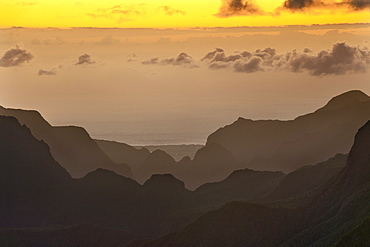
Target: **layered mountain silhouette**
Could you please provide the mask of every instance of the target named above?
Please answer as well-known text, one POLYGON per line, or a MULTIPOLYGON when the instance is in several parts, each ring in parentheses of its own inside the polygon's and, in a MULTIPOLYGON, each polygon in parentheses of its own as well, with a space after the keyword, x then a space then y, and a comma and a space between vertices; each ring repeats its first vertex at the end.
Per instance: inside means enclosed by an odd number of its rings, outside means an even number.
MULTIPOLYGON (((155 151, 151 153, 145 148, 139 150, 126 144, 106 141, 97 141, 100 148, 107 153, 110 158, 118 163, 125 163, 130 166, 137 181, 142 184, 152 175, 170 173, 185 182, 186 187, 193 190, 205 183, 221 181, 231 174, 234 170, 247 168, 255 170, 265 170, 291 172, 301 167, 315 164, 328 159, 339 153, 348 153, 352 143, 352 139, 356 132, 370 117, 370 97, 360 91, 349 91, 332 99, 323 107, 312 113, 302 116, 290 121, 268 120, 260 120, 256 121, 240 118, 233 124, 219 129, 208 137, 207 145, 197 151, 193 159, 186 157, 178 162, 165 152, 155 151)), ((318 178, 318 184, 322 181, 318 178)), ((305 179, 310 183, 310 179, 305 179)))
POLYGON ((217 210, 209 212, 179 232, 168 235, 162 238, 148 243, 142 246, 331 246, 337 242, 345 241, 340 237, 356 234, 363 239, 362 246, 369 246, 368 239, 361 234, 361 228, 367 225, 362 221, 370 216, 370 121, 358 131, 345 166, 339 173, 324 184, 302 195, 270 205, 253 204, 242 202, 229 203, 217 210), (359 225, 360 229, 354 228, 359 225))
POLYGON ((117 164, 103 152, 95 142, 83 128, 74 126, 53 127, 36 111, 32 111, 16 109, 7 109, 0 106, 0 115, 11 116, 17 118, 20 123, 24 124, 30 129, 32 133, 38 140, 42 140, 47 143, 50 148, 51 153, 55 160, 60 164, 74 177, 82 177, 88 173, 97 169, 98 168, 103 168, 115 171, 117 173, 127 177, 133 177, 130 167, 126 164, 122 163, 117 164))
MULTIPOLYGON (((165 152, 159 150, 151 152, 145 149, 136 149, 125 144, 92 140, 82 128, 52 127, 37 112, 1 109, 5 112, 20 116, 21 120, 8 116, 0 116, 0 246, 9 246, 189 246, 331 246, 335 244, 342 246, 355 239, 358 246, 369 246, 366 231, 370 214, 370 120, 358 132, 349 154, 335 154, 322 160, 315 165, 306 165, 287 174, 277 171, 261 171, 244 168, 247 164, 242 162, 226 147, 218 143, 209 143, 197 152, 193 159, 186 157, 177 162, 165 152), (75 177, 69 174, 70 164, 58 161, 54 156, 52 145, 57 149, 60 155, 65 155, 77 165, 88 160, 87 155, 106 157, 114 166, 83 166, 85 173, 75 177), (141 175, 142 184, 115 170, 122 162, 132 165, 135 174, 141 175), (82 156, 77 155, 82 148, 82 156), (77 145, 85 146, 78 150, 77 145), (58 133, 58 128, 65 129, 58 133)), ((367 97, 359 92, 350 92, 347 101, 338 96, 317 112, 327 112, 336 116, 338 129, 345 129, 355 123, 358 119, 351 122, 349 118, 356 115, 341 116, 331 113, 368 102, 367 97)), ((328 145, 324 149, 332 150, 330 146, 339 144, 326 142, 325 137, 334 138, 330 134, 322 136, 322 142, 328 145)), ((366 106, 357 111, 363 112, 366 106)), ((345 136, 338 132, 336 136, 345 136)), ((307 121, 307 126, 314 129, 307 121)))
POLYGON ((288 121, 270 120, 253 120, 240 118, 232 124, 219 129, 208 137, 207 142, 207 147, 214 143, 221 145, 232 153, 239 161, 247 164, 246 167, 259 170, 277 170, 289 172, 305 165, 311 165, 327 159, 338 153, 348 153, 352 143, 352 139, 356 132, 370 117, 370 97, 360 91, 350 91, 333 98, 323 107, 312 113, 298 117, 296 119, 288 121))

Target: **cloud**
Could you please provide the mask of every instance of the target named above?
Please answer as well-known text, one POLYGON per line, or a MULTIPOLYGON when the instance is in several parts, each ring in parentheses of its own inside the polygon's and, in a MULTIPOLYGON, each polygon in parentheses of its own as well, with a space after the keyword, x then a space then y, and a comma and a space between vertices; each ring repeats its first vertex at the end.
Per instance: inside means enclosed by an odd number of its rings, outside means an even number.
POLYGON ((184 66, 193 68, 198 67, 192 63, 194 62, 194 61, 192 57, 186 53, 185 52, 181 52, 177 57, 173 58, 164 59, 160 61, 158 57, 149 59, 150 60, 143 61, 142 64, 147 65, 153 64, 158 65, 165 65, 184 66))
POLYGON ((365 9, 370 8, 370 0, 354 0, 346 1, 346 0, 339 2, 315 0, 286 0, 283 5, 282 7, 276 9, 275 14, 276 14, 280 13, 278 12, 285 9, 293 11, 307 11, 313 9, 329 9, 332 11, 343 8, 343 6, 355 11, 360 11, 365 9))
POLYGON ((171 16, 181 14, 179 15, 184 15, 187 13, 181 10, 175 9, 171 7, 167 6, 162 6, 161 5, 160 10, 164 11, 165 14, 171 16))
POLYGON ((91 56, 87 54, 82 54, 84 55, 79 56, 78 61, 75 65, 90 64, 96 63, 93 61, 91 61, 91 56))
POLYGON ((259 49, 253 52, 244 51, 236 53, 232 55, 226 55, 222 49, 218 48, 214 51, 208 53, 200 60, 207 63, 210 69, 216 69, 233 68, 235 72, 239 72, 250 73, 259 71, 276 70, 283 70, 296 73, 307 72, 312 76, 335 75, 341 75, 353 73, 365 73, 370 65, 370 51, 364 48, 349 46, 344 43, 335 43, 331 50, 323 50, 316 54, 306 47, 302 52, 293 51, 282 54, 278 54, 274 48, 259 49))
POLYGON ((39 77, 40 76, 45 75, 56 75, 56 71, 55 70, 51 70, 47 71, 47 70, 40 69, 38 72, 39 77))
POLYGON ((97 11, 93 13, 88 13, 87 15, 93 18, 104 18, 116 20, 120 22, 130 21, 130 17, 134 15, 142 15, 146 14, 144 8, 145 4, 133 4, 131 5, 117 5, 107 8, 103 8, 97 9, 97 11))
POLYGON ((265 14, 265 12, 261 10, 258 6, 254 4, 252 0, 223 0, 222 5, 219 11, 220 12, 216 14, 216 16, 221 17, 228 17, 238 15, 260 15, 265 14))
POLYGON ((22 49, 18 46, 15 47, 17 48, 13 48, 5 52, 5 54, 1 57, 0 62, 0 67, 10 67, 19 66, 26 62, 28 62, 34 58, 34 56, 29 52, 24 49, 22 49))
POLYGON ((175 58, 165 59, 161 61, 161 64, 180 65, 184 65, 189 64, 193 62, 193 58, 189 55, 183 52, 182 52, 175 58))
POLYGON ((325 75, 341 75, 351 73, 359 73, 366 72, 367 68, 370 63, 370 52, 362 50, 356 47, 351 47, 344 43, 337 43, 333 45, 333 46, 331 51, 322 51, 315 55, 292 53, 290 58, 287 61, 288 69, 294 72, 298 72, 307 71, 314 76, 325 75))
POLYGON ((323 5, 323 2, 315 0, 286 0, 283 5, 283 8, 293 10, 301 10, 308 7, 317 6, 323 5))
POLYGON ((148 60, 142 62, 142 64, 147 65, 154 64, 158 64, 159 62, 159 57, 155 57, 157 58, 152 58, 148 60))
POLYGON ((254 72, 261 71, 265 70, 261 67, 262 60, 263 62, 262 58, 258 57, 253 57, 247 61, 239 60, 234 64, 234 70, 237 72, 251 73, 254 72))
POLYGON ((355 10, 363 10, 367 8, 370 8, 370 0, 352 0, 348 3, 349 5, 349 6, 355 10))
POLYGON ((202 61, 212 59, 215 55, 216 53, 221 52, 219 53, 224 52, 224 50, 220 48, 215 48, 215 50, 206 54, 201 60, 202 61))

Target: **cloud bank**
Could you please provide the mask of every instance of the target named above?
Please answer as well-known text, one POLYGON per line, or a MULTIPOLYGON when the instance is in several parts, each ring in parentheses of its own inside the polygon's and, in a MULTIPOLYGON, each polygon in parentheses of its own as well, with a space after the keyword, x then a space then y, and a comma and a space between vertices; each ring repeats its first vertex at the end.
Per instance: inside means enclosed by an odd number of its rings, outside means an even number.
POLYGON ((316 54, 307 48, 302 52, 294 51, 283 54, 277 54, 276 50, 272 48, 259 49, 253 52, 244 51, 236 53, 232 55, 226 55, 222 49, 217 48, 213 51, 206 54, 201 60, 207 63, 210 69, 217 69, 232 68, 236 72, 251 73, 260 71, 279 70, 283 70, 296 73, 307 72, 312 76, 335 75, 341 75, 353 73, 365 73, 370 65, 370 51, 366 49, 361 49, 357 47, 350 46, 344 43, 335 43, 331 50, 323 50, 316 54))
POLYGON ((25 63, 26 62, 28 62, 34 58, 34 56, 29 52, 24 49, 22 49, 18 46, 15 47, 17 48, 13 48, 5 52, 5 54, 1 57, 0 62, 0 67, 12 67, 19 66, 25 63))
POLYGON ((360 11, 370 9, 370 0, 342 0, 341 2, 337 2, 328 0, 285 0, 280 7, 276 8, 274 11, 270 12, 265 11, 255 3, 251 0, 223 0, 219 11, 215 16, 226 18, 224 17, 238 16, 242 15, 246 16, 255 15, 266 15, 275 16, 281 14, 282 11, 289 11, 294 12, 298 11, 303 12, 307 12, 312 10, 327 9, 333 11, 341 9, 346 8, 350 11, 360 11))
POLYGON ((192 63, 194 63, 194 62, 193 58, 191 56, 184 52, 183 52, 178 55, 178 56, 174 58, 170 58, 161 60, 159 60, 159 57, 152 58, 148 60, 142 61, 142 64, 147 65, 168 65, 181 66, 193 68, 198 67, 192 63))

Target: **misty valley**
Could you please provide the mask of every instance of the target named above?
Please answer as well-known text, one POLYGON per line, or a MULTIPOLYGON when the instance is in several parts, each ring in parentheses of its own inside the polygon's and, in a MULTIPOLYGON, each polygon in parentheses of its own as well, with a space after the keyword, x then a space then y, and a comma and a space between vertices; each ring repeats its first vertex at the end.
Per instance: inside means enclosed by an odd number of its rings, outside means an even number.
POLYGON ((124 246, 129 247, 164 246, 309 246, 313 247, 324 246, 342 247, 355 246, 370 246, 370 97, 361 91, 353 90, 334 97, 325 105, 313 112, 299 116, 292 120, 255 120, 240 118, 210 134, 205 145, 184 145, 136 147, 114 141, 93 139, 84 128, 76 126, 52 126, 36 111, 0 107, 0 246, 124 246))

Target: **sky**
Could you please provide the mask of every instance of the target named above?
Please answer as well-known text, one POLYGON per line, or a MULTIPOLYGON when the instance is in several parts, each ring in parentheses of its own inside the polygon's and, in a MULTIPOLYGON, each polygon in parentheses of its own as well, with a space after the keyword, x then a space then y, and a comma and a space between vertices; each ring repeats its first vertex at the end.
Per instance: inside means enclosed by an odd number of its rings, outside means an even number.
POLYGON ((181 0, 173 1, 163 0, 129 1, 115 0, 9 0, 0 2, 0 27, 20 26, 25 27, 56 27, 60 28, 79 27, 112 27, 135 28, 178 28, 246 26, 260 26, 303 25, 337 23, 355 23, 368 22, 370 16, 368 9, 370 5, 369 0, 327 0, 323 1, 313 0, 258 0, 254 1, 236 0, 181 0))
POLYGON ((311 112, 322 106, 332 97, 349 90, 358 89, 370 95, 369 75, 370 59, 369 43, 370 39, 370 4, 369 0, 333 1, 293 0, 285 1, 222 1, 218 0, 178 1, 73 1, 17 1, 0 1, 0 105, 6 107, 38 110, 52 125, 76 125, 85 127, 93 138, 121 141, 134 145, 156 144, 204 144, 208 135, 220 127, 231 123, 239 117, 255 119, 293 119, 299 115, 311 112))

